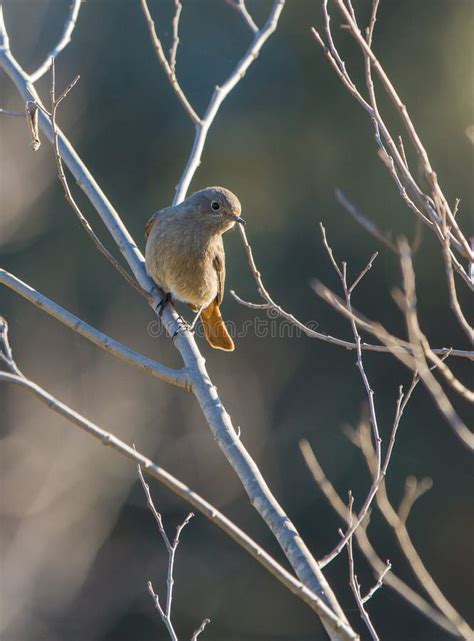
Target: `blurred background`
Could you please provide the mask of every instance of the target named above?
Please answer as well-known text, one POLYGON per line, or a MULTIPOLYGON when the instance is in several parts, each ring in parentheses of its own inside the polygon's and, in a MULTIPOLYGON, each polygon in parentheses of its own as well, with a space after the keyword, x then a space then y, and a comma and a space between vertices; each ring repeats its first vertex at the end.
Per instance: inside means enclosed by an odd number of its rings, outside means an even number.
MULTIPOLYGON (((249 238, 264 279, 275 300, 304 321, 316 322, 321 331, 350 339, 350 326, 314 295, 308 283, 315 276, 333 288, 339 285, 322 247, 318 223, 323 220, 336 257, 348 261, 351 275, 358 273, 376 249, 381 255, 355 296, 354 306, 402 336, 405 328, 389 292, 400 283, 398 260, 359 227, 335 201, 334 188, 339 187, 383 230, 413 238, 415 223, 378 158, 369 119, 343 88, 310 34, 310 25, 321 25, 320 0, 291 0, 284 9, 279 27, 250 71, 226 101, 213 127, 191 190, 220 183, 240 195, 249 238)), ((164 597, 167 556, 132 465, 99 445, 19 389, 0 387, 1 473, 1 641, 155 641, 169 638, 145 588, 148 579, 164 597)), ((310 477, 299 451, 298 440, 307 437, 344 500, 350 488, 360 502, 371 484, 359 453, 343 434, 344 425, 357 425, 366 399, 353 352, 279 330, 262 312, 272 335, 257 336, 253 325, 232 354, 214 351, 200 339, 208 369, 244 441, 274 492, 318 558, 334 548, 341 524, 310 477)), ((80 74, 81 80, 61 108, 58 121, 142 248, 144 224, 153 211, 169 204, 192 144, 193 128, 171 90, 152 49, 139 3, 134 0, 89 0, 82 5, 72 42, 56 62, 59 88, 80 74)), ((155 380, 104 353, 5 288, 0 288, 0 312, 7 317, 16 361, 24 373, 90 419, 135 446, 215 504, 285 564, 282 552, 254 510, 212 437, 193 396, 155 380)), ((181 364, 169 338, 149 336, 150 310, 94 248, 64 199, 48 141, 34 154, 23 119, 1 116, 1 197, 0 238, 1 265, 105 333, 171 366, 181 364)), ((466 226, 474 205, 472 145, 466 132, 474 122, 472 77, 474 10, 471 0, 383 0, 373 44, 409 110, 450 202, 461 197, 459 220, 466 226)), ((201 638, 217 641, 300 641, 326 638, 314 614, 275 581, 217 528, 198 515, 183 533, 177 559, 173 618, 180 638, 187 639, 205 616, 213 621, 201 638)), ((431 476, 434 488, 416 504, 408 524, 414 541, 443 592, 472 624, 474 523, 472 462, 421 387, 416 390, 403 419, 388 476, 388 489, 396 504, 402 496, 406 475, 431 476)), ((215 84, 225 79, 250 42, 250 30, 224 0, 184 0, 177 72, 191 103, 202 114, 215 84)), ((26 71, 35 69, 60 36, 69 5, 66 0, 4 0, 4 12, 13 52, 26 71)), ((416 259, 420 319, 434 346, 469 348, 449 309, 439 246, 426 232, 416 259)), ((438 641, 451 638, 412 610, 386 586, 368 604, 375 626, 386 641, 438 641)), ((409 384, 411 374, 387 355, 365 354, 365 366, 375 391, 381 433, 388 439, 399 384, 409 384)), ((257 296, 238 233, 226 235, 227 287, 256 302, 257 296)), ((382 520, 375 512, 368 532, 382 560, 389 558, 397 574, 421 591, 382 520)), ((349 589, 347 560, 344 553, 327 568, 328 579, 355 626, 363 628, 349 589)), ((151 491, 170 534, 190 509, 153 480, 151 491)), ((174 2, 149 0, 167 51, 174 2)), ((353 77, 364 77, 360 57, 346 32, 335 29, 353 77)), ((90 204, 71 180, 75 195, 95 230, 116 254, 117 250, 90 204)), ((10 80, 0 72, 1 108, 21 110, 24 106, 10 80)), ((222 313, 240 327, 256 313, 237 304, 227 292, 222 313)), ((357 571, 365 591, 373 584, 372 573, 357 552, 357 571)), ((247 2, 260 25, 272 3, 267 0, 247 2)), ((452 360, 453 369, 467 381, 470 365, 452 360)), ((370 4, 355 1, 362 24, 366 24, 370 4)), ((36 85, 47 104, 50 80, 47 76, 36 85)), ((396 133, 402 133, 392 110, 381 100, 396 133)), ((457 409, 468 419, 466 406, 457 409)))

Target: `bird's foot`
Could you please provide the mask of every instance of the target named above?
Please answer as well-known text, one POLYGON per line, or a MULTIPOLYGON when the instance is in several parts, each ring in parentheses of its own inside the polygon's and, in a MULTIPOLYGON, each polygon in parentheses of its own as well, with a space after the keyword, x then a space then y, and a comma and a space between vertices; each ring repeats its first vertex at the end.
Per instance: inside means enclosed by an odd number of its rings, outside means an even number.
POLYGON ((177 320, 178 324, 178 328, 177 329, 174 333, 172 337, 173 340, 176 336, 184 334, 187 331, 193 332, 194 330, 194 322, 192 326, 180 315, 178 315, 178 319, 177 320))
POLYGON ((168 302, 171 302, 172 298, 171 294, 170 293, 166 293, 156 306, 155 308, 155 312, 157 312, 160 320, 163 313, 164 309, 168 302))

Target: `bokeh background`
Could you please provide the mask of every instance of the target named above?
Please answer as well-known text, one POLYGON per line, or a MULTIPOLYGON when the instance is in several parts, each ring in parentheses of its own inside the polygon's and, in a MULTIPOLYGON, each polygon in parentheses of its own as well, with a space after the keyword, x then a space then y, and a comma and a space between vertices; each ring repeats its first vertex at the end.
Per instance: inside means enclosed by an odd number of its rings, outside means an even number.
MULTIPOLYGON (((401 282, 397 259, 359 228, 334 200, 334 188, 339 187, 383 229, 413 237, 414 221, 378 159, 369 120, 343 88, 310 35, 309 26, 322 22, 320 0, 289 0, 276 33, 249 72, 224 105, 214 125, 192 188, 222 183, 241 196, 250 240, 266 283, 276 300, 303 320, 317 322, 321 331, 350 338, 349 326, 315 296, 308 284, 314 276, 335 288, 339 285, 321 245, 318 223, 323 220, 336 256, 349 262, 350 273, 357 273, 374 250, 381 250, 376 265, 355 296, 356 307, 403 335, 403 324, 389 292, 401 282)), ((155 641, 169 638, 145 588, 148 578, 164 596, 166 554, 132 467, 18 389, 0 388, 1 468, 1 640, 6 641, 155 641)), ((366 399, 352 353, 302 336, 258 337, 250 330, 232 355, 215 351, 200 341, 211 374, 236 425, 267 480, 316 556, 325 555, 337 542, 339 522, 305 469, 298 447, 299 438, 307 437, 342 497, 351 488, 360 501, 370 484, 361 456, 343 434, 343 425, 356 425, 366 399)), ((82 7, 73 40, 57 62, 60 87, 80 73, 81 80, 61 109, 60 124, 142 247, 144 224, 153 210, 168 205, 190 149, 193 130, 155 58, 137 0, 88 0, 82 7)), ((218 506, 284 563, 280 549, 255 513, 213 439, 193 397, 150 378, 99 350, 6 289, 0 288, 0 312, 7 317, 16 360, 25 373, 78 411, 144 452, 218 506)), ((179 365, 179 356, 167 338, 147 335, 152 312, 96 251, 62 196, 49 143, 33 154, 23 119, 1 116, 1 265, 106 333, 170 365, 179 365)), ((465 225, 474 205, 472 146, 465 131, 474 123, 472 78, 474 10, 471 0, 383 0, 373 44, 410 111, 449 199, 462 198, 459 217, 465 225)), ((218 641, 300 641, 326 638, 316 617, 204 517, 197 516, 183 533, 176 565, 174 618, 180 638, 186 639, 205 616, 213 621, 202 638, 218 641)), ((409 522, 413 538, 439 586, 472 624, 474 530, 472 461, 440 417, 425 391, 418 388, 403 419, 388 478, 389 492, 399 501, 407 474, 432 477, 434 488, 416 504, 409 522)), ((177 72, 192 103, 202 113, 215 84, 222 82, 247 47, 251 33, 224 0, 185 0, 177 72)), ((36 67, 59 37, 69 4, 64 0, 4 0, 4 12, 14 54, 28 71, 36 67)), ((434 345, 468 347, 449 310, 439 247, 426 233, 416 259, 421 320, 434 345)), ((391 641, 441 641, 450 637, 423 619, 388 588, 382 588, 368 607, 382 638, 391 641)), ((366 354, 365 365, 374 388, 383 438, 389 434, 398 385, 409 383, 410 374, 386 355, 366 354)), ((227 235, 228 286, 247 299, 258 300, 238 233, 227 235)), ((369 531, 377 550, 409 584, 418 588, 391 535, 375 512, 369 531)), ((343 554, 327 569, 327 576, 354 624, 363 629, 348 586, 347 559, 343 554)), ((152 481, 152 492, 170 533, 189 511, 186 504, 152 481)), ((174 3, 150 1, 167 48, 174 3)), ((346 32, 335 29, 352 72, 362 79, 360 59, 346 32)), ((0 76, 1 107, 22 109, 17 92, 3 72, 0 76)), ((222 311, 239 326, 256 315, 227 296, 222 311)), ((115 250, 93 208, 74 185, 74 193, 97 232, 115 250)), ((374 582, 364 561, 357 554, 358 574, 366 589, 374 582)), ((259 23, 272 3, 248 1, 259 23)), ((452 363, 466 381, 472 372, 466 363, 452 363)), ((48 101, 49 78, 37 83, 41 94, 48 101)), ((369 3, 356 2, 364 24, 369 3)), ((389 107, 387 116, 397 133, 401 129, 389 107)), ((467 419, 467 407, 457 406, 467 419)))

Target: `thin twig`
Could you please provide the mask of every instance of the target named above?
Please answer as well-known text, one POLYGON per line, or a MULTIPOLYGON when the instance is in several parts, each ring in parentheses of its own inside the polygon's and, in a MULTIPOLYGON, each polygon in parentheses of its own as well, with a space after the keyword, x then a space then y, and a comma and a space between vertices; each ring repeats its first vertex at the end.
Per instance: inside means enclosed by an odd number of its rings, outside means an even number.
POLYGON ((210 619, 204 619, 200 626, 199 627, 193 634, 191 638, 191 641, 197 641, 197 640, 199 636, 204 630, 206 626, 210 623, 210 619))
MULTIPOLYGON (((443 255, 447 279, 450 303, 451 308, 456 316, 461 327, 466 334, 471 345, 474 344, 474 329, 467 320, 462 309, 458 298, 452 263, 452 257, 450 245, 450 236, 446 220, 446 216, 443 216, 442 229, 444 238, 443 249, 443 255)), ((458 202, 455 207, 455 213, 457 210, 458 202)))
MULTIPOLYGON (((415 358, 415 346, 393 336, 381 325, 377 323, 369 322, 353 310, 349 311, 344 303, 329 289, 317 281, 313 281, 312 286, 315 292, 342 314, 349 318, 353 317, 358 326, 369 332, 382 342, 396 358, 413 371, 419 372, 424 384, 459 438, 469 449, 474 450, 474 436, 459 418, 441 387, 429 370, 420 344, 422 357, 420 361, 415 358)), ((447 349, 446 356, 451 355, 447 349)))
POLYGON ((13 111, 1 108, 0 109, 0 114, 17 117, 25 117, 25 111, 13 111))
POLYGON ((227 4, 237 11, 242 17, 247 24, 250 29, 253 33, 258 33, 258 27, 254 21, 245 4, 245 0, 226 0, 227 4))
MULTIPOLYGON (((268 309, 270 308, 287 321, 302 331, 308 337, 320 340, 351 350, 357 349, 357 345, 353 342, 345 340, 326 334, 317 331, 309 327, 300 321, 293 315, 285 310, 273 300, 270 294, 264 285, 261 274, 256 265, 251 246, 248 241, 244 228, 239 225, 239 230, 247 257, 248 266, 256 284, 258 293, 265 303, 255 303, 247 301, 238 296, 233 290, 229 291, 237 302, 251 309, 268 309)), ((459 350, 450 348, 434 348, 433 352, 438 355, 449 355, 474 360, 474 351, 459 350)), ((392 352, 384 345, 378 345, 362 342, 361 345, 362 350, 384 353, 392 352)), ((401 339, 398 349, 409 351, 411 346, 406 341, 403 347, 401 339)))
POLYGON ((157 610, 164 624, 168 631, 171 641, 179 641, 175 631, 172 623, 170 619, 165 612, 160 602, 159 597, 155 592, 151 581, 148 581, 147 586, 150 594, 154 602, 156 610, 157 610))
POLYGON ((383 582, 386 575, 391 569, 391 563, 387 559, 386 566, 383 571, 379 576, 376 583, 374 585, 361 600, 363 604, 364 604, 373 597, 376 592, 383 586, 383 582))
POLYGON ((23 375, 21 371, 18 367, 14 359, 9 339, 8 330, 8 324, 5 318, 0 315, 0 359, 7 367, 9 371, 21 378, 23 375))
POLYGON ((158 596, 154 591, 151 581, 148 582, 148 589, 154 601, 156 607, 168 631, 172 641, 178 641, 171 618, 171 612, 173 596, 174 580, 174 566, 176 551, 179 545, 181 532, 195 514, 189 513, 185 519, 177 528, 174 540, 171 542, 164 528, 161 514, 156 508, 152 499, 150 489, 144 478, 142 470, 140 465, 138 465, 138 475, 146 497, 147 505, 153 515, 168 554, 167 584, 166 603, 165 609, 163 610, 158 596))
MULTIPOLYGON (((457 628, 438 610, 390 570, 385 577, 385 583, 409 604, 435 625, 455 636, 461 636, 457 628)), ((348 526, 350 520, 347 508, 332 484, 327 478, 308 441, 302 440, 299 445, 306 464, 315 482, 319 487, 333 509, 348 526)), ((363 525, 355 531, 354 535, 361 551, 377 576, 384 572, 386 566, 374 549, 368 537, 366 530, 363 525)))
MULTIPOLYGON (((405 505, 401 504, 400 514, 395 509, 389 500, 385 484, 383 484, 377 495, 377 505, 383 516, 394 532, 401 549, 420 584, 435 605, 453 625, 464 639, 473 639, 474 632, 446 598, 426 568, 410 538, 406 525, 409 511, 417 497, 417 491, 407 500, 405 505)), ((358 444, 363 454, 370 472, 374 475, 375 457, 368 430, 361 424, 358 444)), ((429 482, 424 482, 418 495, 422 495, 430 486, 429 482)))
MULTIPOLYGON (((355 17, 347 8, 342 0, 332 0, 349 26, 349 31, 361 49, 364 57, 369 58, 371 66, 373 66, 382 83, 387 94, 395 106, 406 129, 423 168, 427 180, 432 186, 434 199, 439 199, 443 210, 453 228, 456 233, 454 237, 462 254, 474 261, 473 254, 465 237, 457 224, 450 207, 439 186, 436 175, 431 166, 428 155, 420 140, 406 107, 400 99, 394 87, 371 48, 370 43, 364 39, 356 22, 355 17)), ((390 147, 392 155, 395 144, 389 135, 385 137, 390 147)), ((408 178, 409 171, 404 175, 408 178)), ((402 158, 400 164, 404 165, 402 158)))
POLYGON ((182 4, 180 0, 175 0, 175 14, 172 23, 173 39, 169 54, 169 63, 171 71, 175 76, 176 70, 176 62, 177 52, 180 40, 179 35, 179 23, 182 10, 182 4))
POLYGON ((78 218, 81 224, 92 240, 97 248, 107 259, 126 281, 133 288, 146 298, 148 298, 148 292, 142 289, 136 281, 108 250, 95 233, 74 199, 65 174, 59 148, 57 122, 56 124, 57 111, 61 103, 67 96, 74 87, 80 78, 78 75, 66 88, 57 99, 56 97, 55 80, 55 63, 53 58, 51 61, 51 100, 52 104, 51 109, 51 122, 53 134, 53 146, 54 150, 58 176, 63 188, 66 200, 70 205, 78 218))
POLYGON ((457 414, 441 386, 431 372, 427 364, 423 348, 422 334, 419 326, 416 308, 415 276, 409 246, 406 240, 402 239, 399 243, 399 248, 404 287, 404 299, 399 301, 403 306, 412 351, 416 365, 416 369, 439 409, 461 442, 472 451, 474 451, 474 434, 464 423, 457 414))
POLYGON ((47 55, 43 63, 33 72, 29 76, 30 82, 34 84, 50 69, 52 61, 56 59, 61 52, 71 41, 72 34, 76 25, 77 20, 82 0, 71 0, 70 5, 69 14, 66 20, 62 36, 57 44, 47 55))
MULTIPOLYGON (((436 177, 429 163, 427 155, 420 142, 405 108, 371 49, 372 39, 378 5, 378 1, 373 2, 370 22, 364 39, 358 26, 354 10, 351 6, 347 7, 342 0, 333 0, 347 22, 347 27, 360 47, 364 56, 366 71, 366 78, 370 102, 364 99, 349 76, 332 37, 327 0, 323 0, 323 10, 328 46, 314 28, 313 34, 329 60, 333 68, 347 89, 370 116, 375 129, 375 137, 385 163, 397 185, 401 197, 420 219, 434 230, 440 240, 442 240, 442 233, 440 227, 441 217, 434 205, 433 199, 428 198, 419 187, 410 172, 403 148, 399 151, 378 109, 371 73, 372 65, 381 79, 383 85, 399 112, 419 156, 423 161, 423 165, 428 181, 433 187, 433 194, 441 205, 441 211, 445 210, 450 222, 453 217, 450 208, 440 190, 436 177)), ((470 253, 468 244, 457 224, 453 223, 454 233, 452 241, 457 251, 469 257, 470 253)), ((452 261, 455 268, 469 287, 474 289, 474 284, 459 261, 452 261)))
POLYGON ((365 389, 368 402, 376 460, 376 470, 371 487, 355 521, 350 526, 332 552, 327 555, 319 563, 323 567, 333 560, 350 541, 355 531, 367 516, 371 505, 381 483, 386 474, 390 460, 401 415, 399 415, 398 420, 393 423, 389 446, 384 460, 382 463, 382 441, 379 430, 374 398, 374 393, 367 376, 363 362, 361 344, 361 338, 356 323, 352 314, 352 308, 351 297, 354 290, 371 268, 377 255, 373 255, 366 266, 356 278, 350 288, 347 283, 347 272, 346 263, 342 263, 342 270, 334 257, 332 249, 328 242, 324 226, 320 224, 324 246, 333 265, 340 278, 346 300, 347 307, 351 314, 350 322, 357 349, 357 359, 356 363, 365 389))
POLYGON ((155 23, 151 15, 147 0, 140 0, 142 9, 146 20, 151 41, 159 62, 167 76, 171 85, 183 107, 188 115, 195 124, 200 123, 200 118, 187 98, 177 79, 175 71, 175 65, 172 67, 168 61, 164 52, 162 44, 156 30, 155 23))
MULTIPOLYGON (((373 625, 369 615, 364 606, 364 602, 362 598, 360 586, 355 572, 355 568, 353 552, 353 540, 351 536, 347 546, 349 566, 349 583, 362 619, 366 625, 373 640, 374 641, 379 641, 379 637, 373 625)), ((352 524, 352 509, 353 499, 351 494, 350 496, 350 500, 348 509, 350 517, 350 528, 352 524)))

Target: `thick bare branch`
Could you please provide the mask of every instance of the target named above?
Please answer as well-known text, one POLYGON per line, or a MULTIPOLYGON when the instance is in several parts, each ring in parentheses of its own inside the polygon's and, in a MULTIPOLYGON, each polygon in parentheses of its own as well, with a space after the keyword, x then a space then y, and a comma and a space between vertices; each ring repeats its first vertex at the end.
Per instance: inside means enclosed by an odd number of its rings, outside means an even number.
POLYGON ((185 389, 190 390, 191 383, 185 369, 177 370, 165 366, 160 363, 141 354, 101 332, 62 307, 4 269, 0 269, 0 283, 8 287, 40 309, 56 319, 77 333, 104 350, 127 363, 144 371, 158 379, 185 389))

